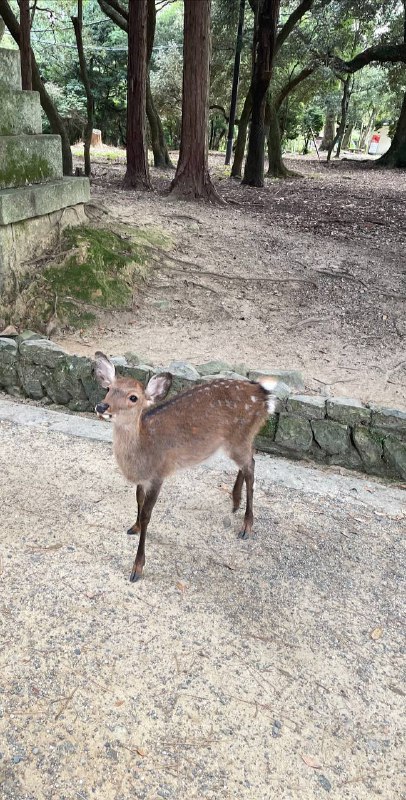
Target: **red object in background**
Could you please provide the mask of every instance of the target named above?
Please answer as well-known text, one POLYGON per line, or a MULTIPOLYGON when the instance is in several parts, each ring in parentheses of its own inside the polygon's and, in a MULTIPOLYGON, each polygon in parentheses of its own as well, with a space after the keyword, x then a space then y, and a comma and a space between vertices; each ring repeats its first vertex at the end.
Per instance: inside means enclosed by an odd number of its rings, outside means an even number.
POLYGON ((380 139, 381 138, 379 134, 373 134, 372 139, 371 137, 371 142, 374 142, 379 143, 380 139))

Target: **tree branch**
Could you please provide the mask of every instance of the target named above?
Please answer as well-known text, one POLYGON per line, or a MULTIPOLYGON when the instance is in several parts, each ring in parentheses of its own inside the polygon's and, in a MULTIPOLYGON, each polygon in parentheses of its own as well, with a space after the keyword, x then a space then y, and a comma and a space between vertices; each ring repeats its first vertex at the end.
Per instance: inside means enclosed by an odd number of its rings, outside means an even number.
POLYGON ((302 0, 298 7, 293 11, 277 35, 275 47, 275 55, 276 55, 292 31, 308 10, 312 7, 314 0, 302 0))
POLYGON ((276 108, 278 110, 286 96, 292 92, 297 86, 299 84, 313 73, 317 67, 316 65, 313 65, 302 69, 295 77, 290 79, 282 88, 275 99, 275 104, 276 108))
POLYGON ((126 14, 118 12, 113 6, 111 0, 98 0, 98 3, 102 11, 116 24, 123 30, 128 33, 128 15, 123 8, 122 10, 126 14))
POLYGON ((344 61, 338 57, 333 58, 331 64, 332 68, 342 72, 353 73, 373 62, 386 63, 388 62, 393 63, 406 62, 406 43, 396 45, 388 44, 383 44, 370 47, 360 53, 348 62, 344 61))

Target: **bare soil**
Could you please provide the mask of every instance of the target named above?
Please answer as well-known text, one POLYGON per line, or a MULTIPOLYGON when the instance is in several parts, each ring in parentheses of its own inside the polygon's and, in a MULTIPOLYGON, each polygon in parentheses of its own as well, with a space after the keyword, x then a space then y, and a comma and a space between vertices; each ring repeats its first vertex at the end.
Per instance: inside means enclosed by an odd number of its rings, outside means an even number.
POLYGON ((212 174, 226 205, 214 206, 172 200, 167 193, 172 174, 152 169, 154 193, 137 193, 121 189, 124 163, 98 158, 93 166, 92 197, 96 207, 104 206, 115 218, 135 225, 154 227, 172 236, 171 262, 163 261, 130 311, 101 315, 96 326, 82 334, 70 333, 57 339, 68 351, 88 354, 98 348, 116 355, 130 350, 159 365, 179 358, 196 364, 219 357, 232 365, 243 362, 252 368, 299 368, 310 391, 356 397, 366 401, 406 409, 406 224, 406 172, 379 170, 372 164, 353 160, 334 162, 330 165, 308 157, 287 160, 287 165, 304 175, 287 181, 267 180, 264 190, 252 190, 226 177, 221 154, 210 155, 212 174))
MULTIPOLYGON (((165 484, 148 528, 146 576, 140 584, 130 584, 128 578, 137 542, 124 532, 135 516, 135 494, 115 468, 110 444, 55 432, 56 413, 42 411, 41 423, 36 422, 28 406, 21 406, 20 425, 0 419, 2 491, 0 630, 0 780, 2 800, 92 800, 316 800, 402 800, 402 777, 404 696, 402 648, 404 644, 402 622, 403 492, 356 476, 343 476, 258 456, 256 490, 256 539, 245 543, 235 537, 243 514, 231 515, 230 491, 236 470, 220 463, 185 472, 165 484)), ((78 417, 65 417, 75 431, 78 417)))

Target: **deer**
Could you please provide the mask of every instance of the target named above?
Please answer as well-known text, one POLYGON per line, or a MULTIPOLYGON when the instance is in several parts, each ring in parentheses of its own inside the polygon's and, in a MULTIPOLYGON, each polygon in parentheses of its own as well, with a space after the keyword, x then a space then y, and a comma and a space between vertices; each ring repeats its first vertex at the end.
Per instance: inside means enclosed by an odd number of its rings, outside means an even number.
POLYGON ((221 449, 237 464, 238 471, 232 491, 232 509, 235 513, 240 507, 244 481, 246 488, 246 506, 243 526, 238 535, 243 540, 253 537, 253 505, 254 471, 253 444, 254 438, 276 407, 277 398, 271 395, 278 381, 271 377, 261 377, 256 381, 220 377, 195 386, 165 400, 172 383, 172 376, 168 371, 152 375, 145 389, 141 382, 131 377, 116 375, 115 366, 104 353, 96 351, 94 373, 99 385, 108 390, 103 402, 96 403, 95 411, 99 418, 113 422, 113 452, 119 468, 127 480, 136 485, 137 521, 126 531, 130 535, 139 534, 139 544, 130 577, 130 582, 137 582, 142 578, 145 561, 145 544, 148 525, 164 480, 179 469, 197 466, 221 449))

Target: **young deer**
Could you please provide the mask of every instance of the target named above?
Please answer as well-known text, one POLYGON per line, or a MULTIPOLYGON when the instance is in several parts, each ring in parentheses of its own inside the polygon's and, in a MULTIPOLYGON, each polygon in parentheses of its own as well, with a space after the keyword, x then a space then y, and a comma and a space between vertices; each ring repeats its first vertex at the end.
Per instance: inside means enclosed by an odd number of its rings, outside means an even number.
POLYGON ((199 464, 221 448, 235 461, 239 469, 232 493, 233 511, 239 509, 244 480, 246 485, 246 508, 243 528, 239 535, 243 540, 251 537, 253 522, 253 496, 254 474, 253 439, 275 407, 276 398, 269 397, 277 382, 272 378, 263 378, 257 382, 247 380, 217 379, 185 391, 160 405, 154 405, 165 398, 173 379, 169 373, 157 374, 151 378, 146 388, 137 380, 126 377, 116 377, 114 364, 102 352, 96 352, 95 375, 100 385, 108 390, 104 402, 97 404, 95 410, 100 417, 113 420, 113 445, 115 458, 126 478, 137 486, 138 513, 136 523, 128 530, 129 534, 140 533, 139 545, 130 578, 133 583, 141 578, 145 561, 145 542, 148 523, 164 479, 176 470, 199 464))

